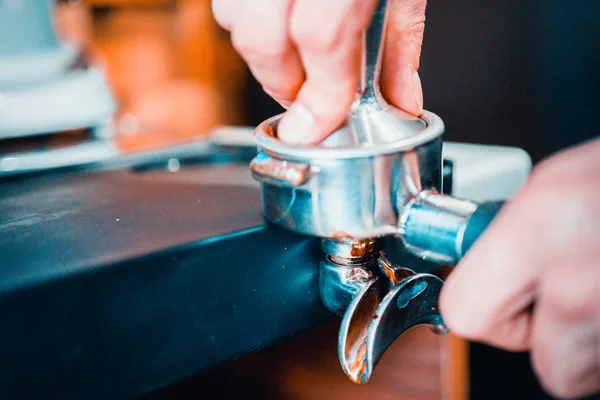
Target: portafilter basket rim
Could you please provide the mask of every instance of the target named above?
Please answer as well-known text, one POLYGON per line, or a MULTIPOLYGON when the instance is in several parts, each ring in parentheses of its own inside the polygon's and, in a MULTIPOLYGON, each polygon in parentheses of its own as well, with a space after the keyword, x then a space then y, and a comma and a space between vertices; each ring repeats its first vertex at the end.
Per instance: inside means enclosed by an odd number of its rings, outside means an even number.
POLYGON ((347 159, 371 157, 408 151, 436 139, 444 133, 444 124, 441 118, 432 112, 424 110, 419 118, 427 125, 420 133, 391 143, 341 147, 325 147, 317 145, 294 145, 283 142, 276 137, 277 126, 284 114, 277 115, 266 120, 255 129, 254 140, 260 149, 277 155, 297 159, 347 159))

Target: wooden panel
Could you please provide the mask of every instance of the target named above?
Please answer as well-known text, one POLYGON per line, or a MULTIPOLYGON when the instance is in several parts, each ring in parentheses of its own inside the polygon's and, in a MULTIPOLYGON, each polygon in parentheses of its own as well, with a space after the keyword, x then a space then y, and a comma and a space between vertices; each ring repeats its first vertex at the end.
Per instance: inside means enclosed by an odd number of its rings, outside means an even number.
POLYGON ((441 349, 443 353, 442 374, 443 386, 445 387, 443 400, 468 400, 470 384, 469 375, 469 348, 467 340, 451 335, 444 340, 444 345, 441 349))
POLYGON ((444 376, 450 360, 446 351, 449 341, 453 339, 449 336, 436 336, 426 327, 416 327, 397 340, 383 357, 372 378, 367 384, 357 385, 351 382, 342 371, 337 356, 337 333, 340 321, 335 320, 273 346, 243 357, 238 360, 211 371, 203 373, 152 395, 148 400, 167 399, 171 400, 200 398, 208 392, 219 391, 219 398, 255 398, 265 400, 285 399, 290 400, 390 400, 394 399, 411 400, 438 400, 442 399, 465 400, 466 394, 455 388, 452 381, 444 376))

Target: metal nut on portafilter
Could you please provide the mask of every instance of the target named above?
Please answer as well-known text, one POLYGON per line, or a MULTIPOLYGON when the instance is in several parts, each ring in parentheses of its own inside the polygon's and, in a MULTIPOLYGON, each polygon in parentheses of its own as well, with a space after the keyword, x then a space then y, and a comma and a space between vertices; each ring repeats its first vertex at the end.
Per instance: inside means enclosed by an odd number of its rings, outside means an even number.
POLYGON ((447 331, 437 306, 442 281, 437 277, 394 266, 381 254, 383 237, 389 235, 399 236, 408 250, 421 258, 445 264, 458 262, 495 216, 502 203, 479 204, 442 194, 442 135, 445 127, 439 117, 426 110, 417 118, 388 104, 380 93, 379 80, 387 20, 387 0, 379 0, 370 24, 364 35, 364 60, 356 98, 344 125, 317 146, 290 145, 278 139, 277 129, 281 114, 264 122, 254 131, 259 153, 250 165, 254 178, 261 182, 265 215, 273 223, 293 231, 322 238, 322 248, 326 256, 321 265, 319 282, 322 301, 331 311, 343 315, 338 344, 338 351, 342 368, 354 382, 365 383, 385 351, 398 336, 415 325, 428 324, 439 334, 447 331))

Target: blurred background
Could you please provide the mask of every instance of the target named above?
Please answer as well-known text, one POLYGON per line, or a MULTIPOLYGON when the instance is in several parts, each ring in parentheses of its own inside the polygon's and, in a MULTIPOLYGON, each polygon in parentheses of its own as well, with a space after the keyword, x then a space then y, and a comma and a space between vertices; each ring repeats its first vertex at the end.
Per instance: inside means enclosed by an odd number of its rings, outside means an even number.
POLYGON ((219 28, 213 20, 210 0, 90 0, 86 1, 58 1, 56 7, 56 25, 59 33, 65 40, 81 44, 94 60, 105 67, 109 84, 118 102, 118 114, 116 120, 116 137, 120 147, 127 151, 137 151, 184 142, 208 132, 217 125, 238 125, 247 123, 243 103, 247 74, 244 64, 237 56, 230 44, 228 34, 219 28))
MULTIPOLYGON (((543 0, 520 1, 430 0, 420 73, 424 87, 425 107, 441 116, 447 127, 446 140, 522 147, 537 161, 561 149, 598 136, 597 116, 600 109, 600 0, 543 0)), ((61 40, 73 44, 87 61, 102 68, 115 102, 115 118, 110 123, 111 136, 121 152, 136 152, 184 143, 206 136, 214 127, 225 125, 255 125, 283 109, 263 93, 231 46, 228 33, 218 27, 211 16, 211 0, 88 0, 84 1, 49 1, 54 26, 61 40)), ((510 354, 472 343, 470 347, 470 391, 473 399, 549 399, 536 382, 526 354, 510 354)), ((292 355, 301 343, 271 348, 258 363, 256 357, 200 376, 158 395, 167 398, 180 398, 188 390, 199 390, 210 382, 228 385, 243 375, 247 381, 238 380, 240 391, 249 384, 248 375, 239 373, 262 366, 262 371, 274 366, 292 371, 287 383, 318 378, 302 369, 316 360, 305 359, 295 368, 292 355), (288 354, 283 362, 280 354, 288 354)), ((0 18, 0 60, 45 47, 42 19, 4 20, 0 18)), ((0 140, 0 152, 23 145, 7 134, 6 140, 0 140)), ((0 7, 27 7, 32 1, 0 0, 0 7)), ((322 331, 326 349, 334 344, 333 329, 322 331)), ((393 398, 395 385, 388 385, 389 391, 380 393, 383 398, 393 398)), ((330 394, 311 394, 304 398, 335 398, 330 394)), ((427 396, 413 398, 434 398, 435 390, 427 396)), ((421 384, 428 388, 426 375, 421 384)))
MULTIPOLYGON (((446 140, 512 145, 525 148, 536 161, 567 146, 595 137, 598 133, 593 118, 598 110, 600 47, 600 2, 594 0, 566 1, 482 1, 431 0, 429 4, 421 71, 425 97, 425 107, 439 114, 447 125, 446 140)), ((93 62, 104 65, 110 86, 118 102, 115 134, 120 148, 131 151, 182 142, 203 134, 218 125, 255 125, 283 109, 263 93, 231 46, 228 33, 218 27, 212 17, 210 0, 103 0, 56 1, 54 15, 57 32, 64 40, 77 44, 93 62)), ((0 34, 18 36, 19 32, 5 32, 0 25, 0 34)), ((2 0, 7 4, 23 0, 2 0)), ((16 46, 19 40, 10 40, 16 46)))

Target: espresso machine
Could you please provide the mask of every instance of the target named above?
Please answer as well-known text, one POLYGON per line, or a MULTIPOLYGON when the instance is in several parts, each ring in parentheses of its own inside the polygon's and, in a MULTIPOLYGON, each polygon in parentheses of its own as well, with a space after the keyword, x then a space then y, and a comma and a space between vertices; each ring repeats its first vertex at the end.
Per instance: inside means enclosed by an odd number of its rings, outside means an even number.
POLYGON ((365 37, 365 63, 360 88, 345 125, 319 146, 295 147, 277 139, 278 115, 255 127, 221 127, 193 142, 150 152, 124 155, 113 149, 110 123, 115 105, 101 71, 90 65, 80 67, 76 50, 56 40, 51 27, 48 1, 0 2, 0 31, 9 26, 32 30, 20 40, 29 46, 0 42, 0 99, 11 111, 0 108, 0 140, 86 127, 95 132, 88 153, 77 147, 1 155, 0 201, 0 316, 1 398, 35 398, 49 396, 64 398, 129 398, 148 393, 197 372, 291 336, 341 314, 337 351, 342 369, 354 383, 367 383, 386 349, 410 327, 427 323, 439 335, 448 331, 436 305, 444 281, 435 273, 440 265, 455 265, 485 229, 505 199, 510 199, 526 181, 532 165, 529 156, 518 148, 442 142, 443 121, 427 110, 418 119, 388 105, 379 94, 378 81, 387 10, 385 0, 381 0, 365 37), (22 60, 49 60, 43 68, 35 68, 22 60))
POLYGON ((418 273, 401 265, 394 265, 384 255, 385 237, 397 237, 405 249, 418 258, 444 265, 454 265, 464 256, 500 210, 504 199, 499 197, 487 202, 478 202, 443 193, 443 121, 429 110, 415 117, 387 103, 380 92, 379 81, 388 13, 388 0, 380 0, 364 37, 362 70, 355 99, 345 123, 318 146, 298 146, 286 144, 277 138, 277 130, 281 115, 267 120, 256 129, 255 136, 260 153, 251 163, 252 174, 261 183, 265 215, 272 223, 298 233, 320 238, 324 255, 320 267, 320 292, 323 303, 332 312, 343 315, 338 340, 339 360, 344 371, 355 383, 366 383, 386 350, 401 334, 416 325, 429 324, 434 332, 442 334, 448 331, 438 309, 438 298, 444 281, 433 274, 418 273))

